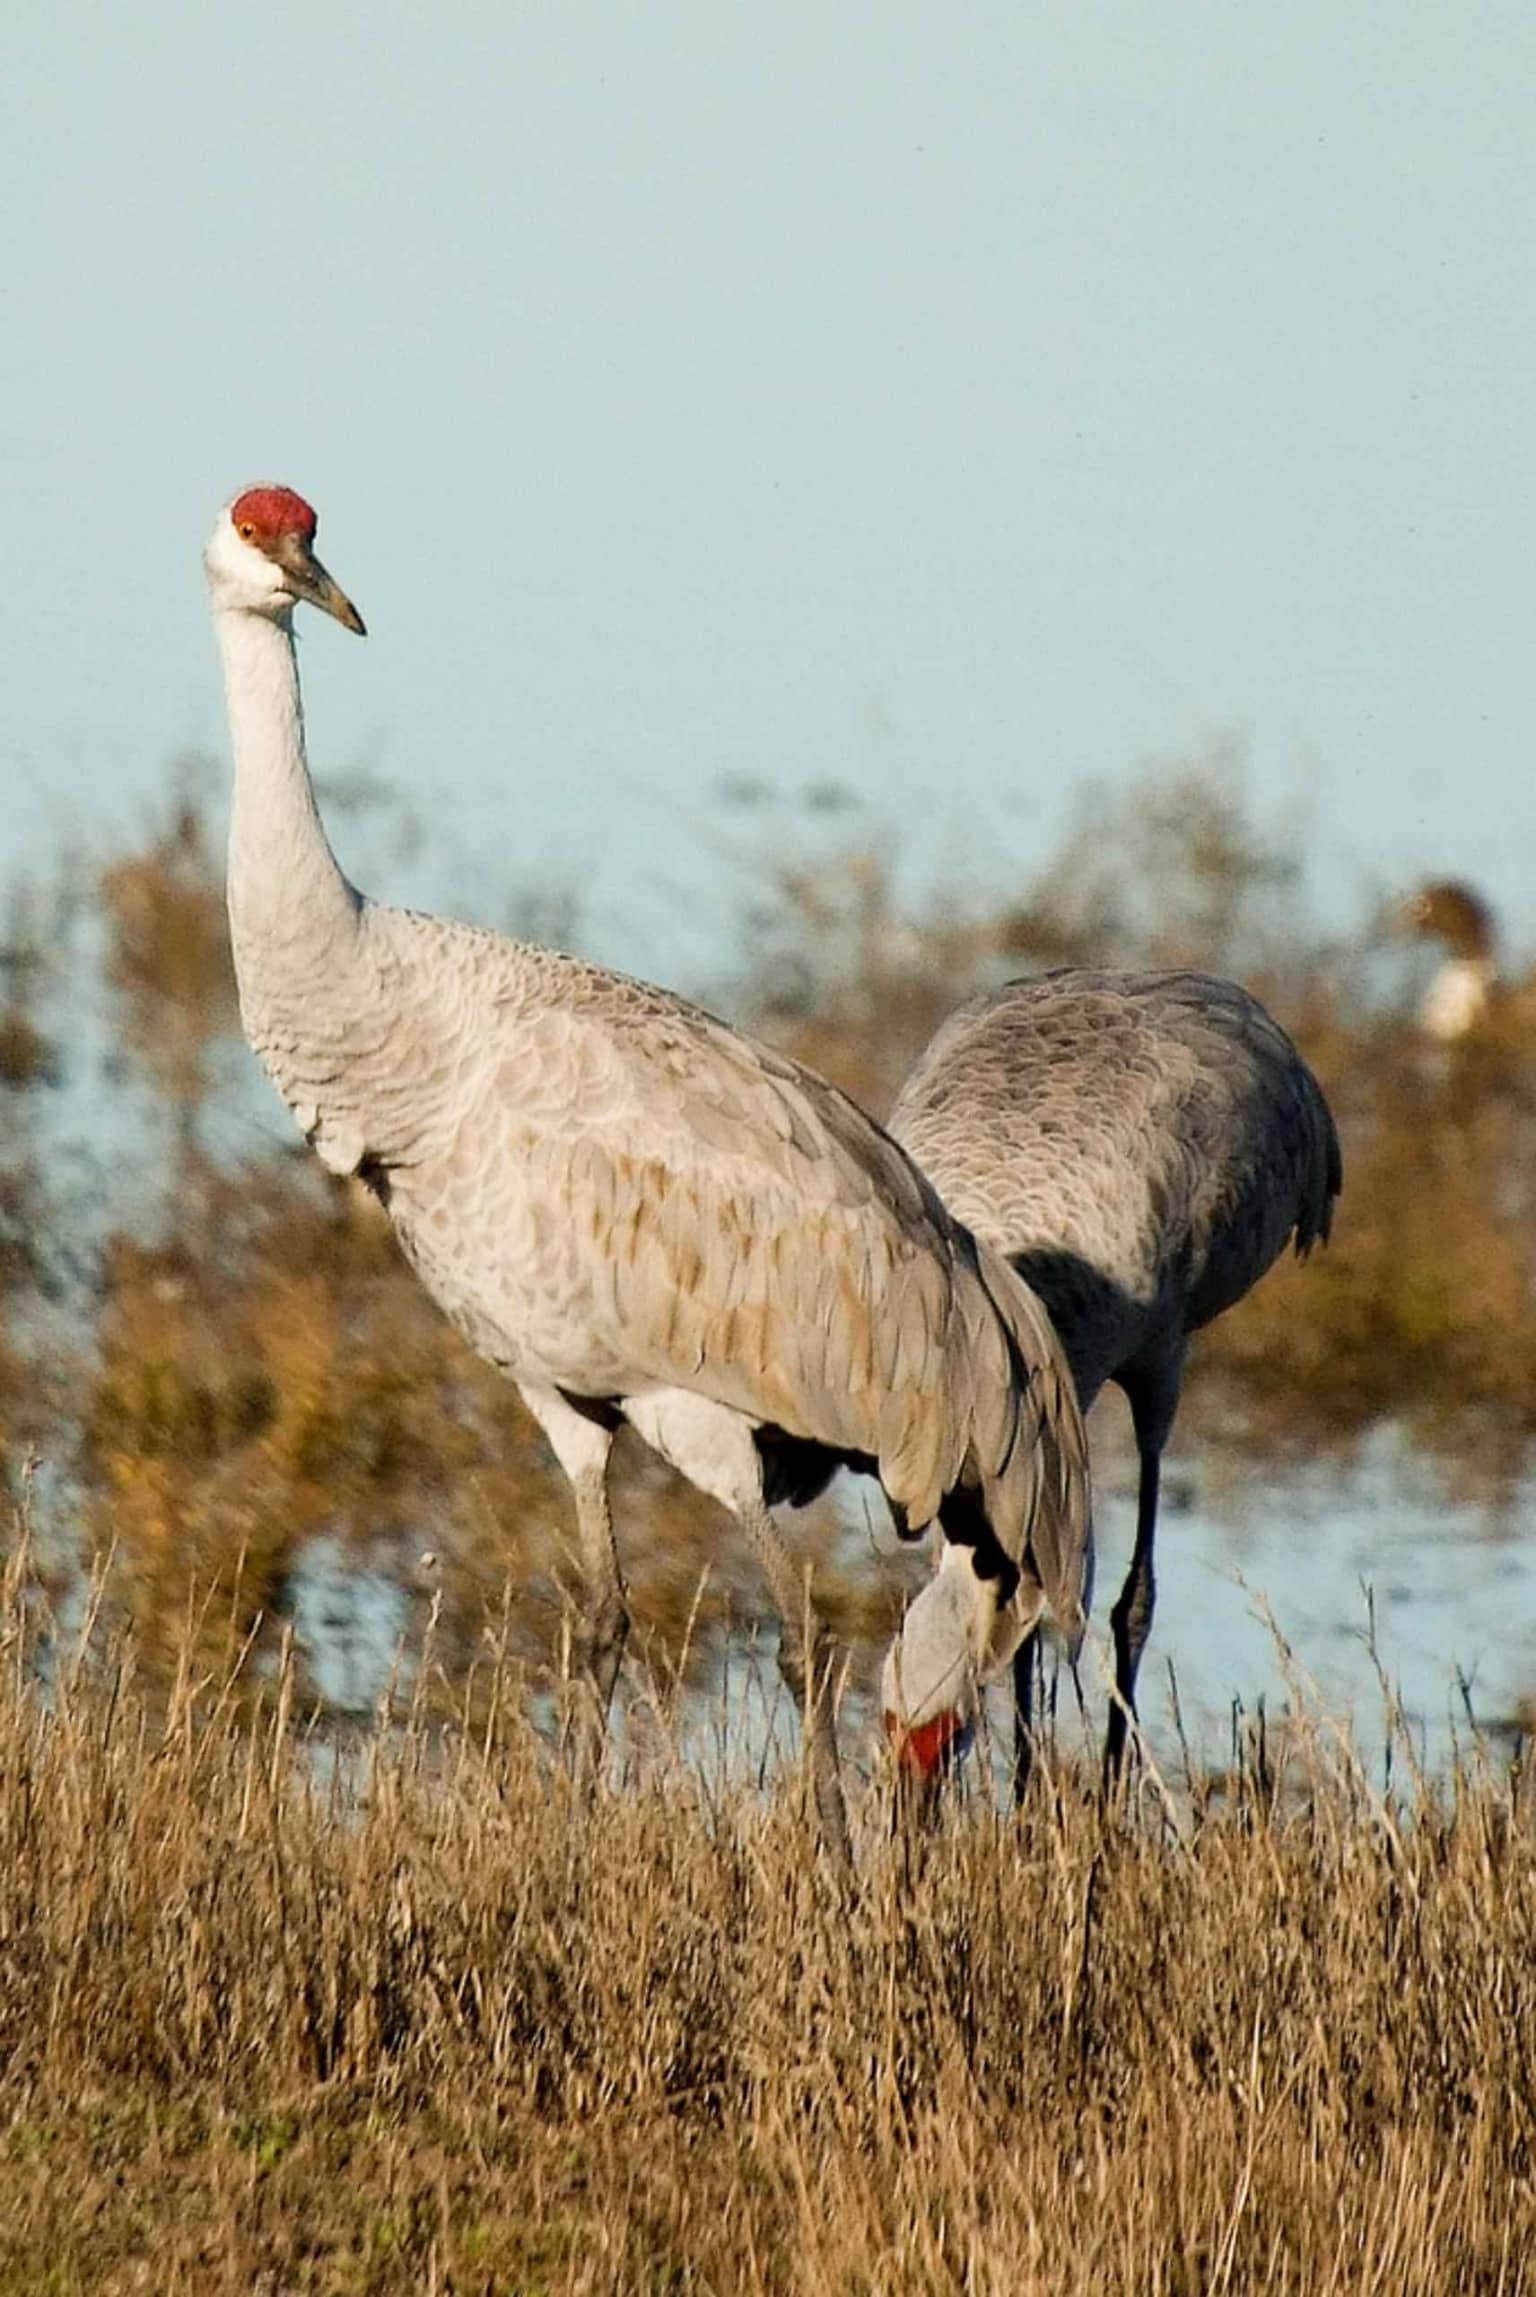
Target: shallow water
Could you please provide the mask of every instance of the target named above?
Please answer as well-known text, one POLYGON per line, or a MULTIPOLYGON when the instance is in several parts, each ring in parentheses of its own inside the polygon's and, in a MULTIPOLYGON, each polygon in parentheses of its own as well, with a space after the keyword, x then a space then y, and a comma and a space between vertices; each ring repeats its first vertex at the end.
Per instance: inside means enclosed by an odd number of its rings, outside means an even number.
MULTIPOLYGON (((1230 1743, 1233 1708, 1282 1712, 1300 1692, 1340 1719, 1351 1719, 1363 1747, 1381 1742, 1385 1717, 1384 1675, 1420 1760, 1437 1767, 1469 1736, 1468 1708, 1482 1731, 1501 1734, 1536 1687, 1536 1492, 1498 1513, 1445 1501, 1394 1443, 1384 1440, 1377 1455, 1342 1483, 1336 1466, 1277 1476, 1254 1467, 1216 1493, 1194 1485, 1189 1505, 1165 1509, 1158 1543, 1156 1620, 1142 1671, 1140 1706, 1153 1741, 1169 1739, 1174 1719, 1171 1663, 1186 1734, 1200 1759, 1221 1755, 1230 1743)), ((1098 1648, 1127 1555, 1134 1516, 1132 1493, 1113 1490, 1100 1501, 1100 1565, 1095 1610, 1098 1648)))
MULTIPOLYGON (((1363 1749, 1381 1748, 1386 1737, 1387 1681, 1419 1761, 1436 1768, 1471 1737, 1469 1718, 1497 1740, 1536 1690, 1536 1492, 1526 1492, 1498 1515, 1444 1501, 1403 1448, 1388 1438, 1345 1480, 1336 1468, 1230 1471, 1176 1455, 1168 1474, 1158 1549, 1158 1606, 1141 1680, 1142 1718, 1158 1756, 1183 1761, 1174 1720, 1174 1683, 1185 1738, 1196 1764, 1220 1764, 1231 1746, 1235 1717, 1282 1716, 1298 1698, 1352 1724, 1363 1749)), ((413 1544, 405 1540, 359 1553, 325 1535, 307 1542, 290 1577, 290 1618, 313 1692, 335 1715, 361 1717, 407 1685, 426 1607, 413 1544)), ((765 1637, 721 1646, 678 1711, 666 1715, 631 1678, 615 1741, 615 1762, 632 1767, 679 1753, 704 1774, 767 1775, 794 1752, 797 1727, 765 1637)), ((1098 1498, 1099 1556, 1094 1623, 1079 1671, 1087 1715, 1080 1720, 1070 1682, 1057 1677, 1058 1732, 1068 1745, 1102 1733, 1109 1610, 1124 1570, 1135 1514, 1130 1475, 1101 1467, 1098 1498)), ((856 1766, 873 1730, 866 1692, 846 1704, 842 1737, 856 1766)), ((860 1544, 869 1538, 867 1486, 848 1491, 860 1544)), ((992 1699, 996 1740, 1006 1743, 1001 1686, 992 1699)))

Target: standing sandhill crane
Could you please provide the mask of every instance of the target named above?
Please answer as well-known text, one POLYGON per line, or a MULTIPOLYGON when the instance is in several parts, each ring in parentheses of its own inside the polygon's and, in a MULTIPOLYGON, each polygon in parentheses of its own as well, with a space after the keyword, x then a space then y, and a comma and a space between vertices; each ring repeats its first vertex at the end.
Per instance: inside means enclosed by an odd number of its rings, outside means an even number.
POLYGON ((821 1630, 806 1631, 805 1588, 768 1512, 774 1499, 808 1497, 843 1460, 875 1472, 905 1524, 941 1522, 954 1553, 950 1568, 910 1613, 926 1651, 938 1618, 950 1625, 951 1702, 962 1706, 975 1674, 1000 1667, 1048 1609, 1069 1637, 1080 1635, 1089 1548, 1086 1448, 1070 1371, 1044 1311, 1012 1271, 954 1220, 903 1151, 824 1080, 667 992, 486 930, 369 903, 349 884, 326 842, 307 765, 291 618, 306 600, 361 634, 360 616, 313 555, 316 514, 289 489, 258 485, 221 511, 204 555, 228 701, 235 771, 227 892, 242 1019, 249 1040, 327 1169, 364 1180, 385 1207, 410 1262, 461 1334, 517 1383, 574 1489, 589 1595, 579 1654, 605 1711, 621 1659, 628 1618, 607 1497, 610 1444, 621 1419, 740 1521, 781 1613, 780 1668, 809 1722, 817 1804, 834 1857, 848 1863, 830 1686, 821 1630))
MULTIPOLYGON (((1299 1255, 1327 1236, 1342 1171, 1336 1132, 1319 1085, 1285 1033, 1252 996, 1231 982, 1191 972, 1124 973, 1064 967, 967 1002, 940 1026, 900 1091, 889 1128, 919 1163, 951 1211, 1008 1259, 1050 1309, 1086 1411, 1106 1381, 1118 1383, 1129 1401, 1140 1462, 1134 1553, 1112 1617, 1116 1691, 1106 1741, 1106 1778, 1118 1774, 1154 1600, 1153 1555, 1161 1456, 1175 1418, 1189 1336, 1243 1297, 1293 1238, 1299 1255)), ((1015 1785, 1027 1779, 1034 1638, 1014 1658, 1019 1730, 1015 1785)))
POLYGON ((1398 906, 1393 917, 1397 930, 1440 945, 1445 960, 1426 990, 1418 1010, 1419 1031, 1434 1044, 1449 1046, 1465 1042, 1478 1031, 1501 1025, 1526 1034, 1536 1016, 1536 998, 1529 983, 1510 983, 1500 968, 1494 912, 1483 896, 1464 881, 1436 880, 1419 887, 1398 906))

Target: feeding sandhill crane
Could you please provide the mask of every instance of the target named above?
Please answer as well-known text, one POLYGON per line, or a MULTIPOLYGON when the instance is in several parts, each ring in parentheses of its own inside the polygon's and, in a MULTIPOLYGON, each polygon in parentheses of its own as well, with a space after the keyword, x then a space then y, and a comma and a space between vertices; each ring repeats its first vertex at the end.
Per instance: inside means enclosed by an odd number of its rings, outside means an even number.
MULTIPOLYGON (((1009 1259, 1048 1307, 1070 1361, 1084 1412, 1107 1380, 1120 1385, 1129 1402, 1140 1461, 1133 1558, 1112 1615, 1116 1691, 1106 1739, 1106 1776, 1121 1768, 1138 1667, 1154 1606, 1153 1551, 1162 1453, 1175 1417, 1189 1336, 1243 1297, 1293 1238, 1299 1255, 1327 1236, 1342 1171, 1336 1132, 1320 1087, 1288 1037, 1255 998, 1234 983, 1191 972, 1131 973, 1065 968, 1009 984, 964 1004, 941 1025, 903 1085, 889 1123, 956 1216, 1009 1259)), ((1027 1778, 1033 1639, 1016 1654, 1017 1787, 1027 1778)))
POLYGON ((1069 1637, 1080 1634, 1089 1548, 1086 1449, 1070 1371, 1041 1306, 1004 1262, 960 1227, 904 1152, 831 1085, 675 996, 555 952, 363 899, 338 868, 320 820, 307 764, 292 623, 295 605, 310 602, 361 634, 358 613, 314 556, 315 513, 287 488, 255 486, 220 512, 204 555, 228 701, 235 774, 227 895, 245 1033, 325 1166, 367 1182, 386 1209, 409 1261, 449 1318, 483 1356, 515 1380, 573 1486, 589 1594, 579 1654, 606 1710, 628 1623, 607 1495, 610 1443, 621 1419, 739 1520, 779 1607, 781 1672, 809 1720, 817 1805, 838 1863, 848 1856, 826 1656, 769 1505, 818 1490, 842 1460, 875 1471, 905 1525, 941 1524, 954 1552, 908 1617, 930 1662, 936 1621, 948 1623, 947 1678, 928 1685, 929 1704, 963 1707, 976 1674, 1000 1667, 1048 1609, 1069 1637))

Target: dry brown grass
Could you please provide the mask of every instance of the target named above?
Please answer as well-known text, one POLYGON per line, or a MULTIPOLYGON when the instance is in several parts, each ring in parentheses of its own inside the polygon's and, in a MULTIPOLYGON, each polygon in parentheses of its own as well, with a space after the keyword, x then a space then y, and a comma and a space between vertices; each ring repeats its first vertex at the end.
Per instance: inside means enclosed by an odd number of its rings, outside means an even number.
POLYGON ((140 1700, 128 1642, 37 1691, 30 1613, 14 1569, 0 1612, 0 2164, 0 2292, 711 2292, 926 2293, 1521 2291, 1536 2255, 1536 1813, 1528 1784, 1484 1770, 1386 1804, 1325 1728, 1302 1727, 1212 1789, 1197 1781, 1177 1836, 1149 1807, 1113 1822, 1060 1770, 1020 1823, 971 1808, 926 1843, 892 1839, 879 1784, 862 1796, 857 1894, 840 1905, 818 1865, 795 1775, 764 1798, 654 1763, 645 1783, 578 1793, 527 1725, 519 1670, 490 1642, 457 1697, 472 1729, 400 1716, 353 1747, 345 1795, 318 1770, 283 1671, 245 1725, 236 1649, 223 1673, 183 1666, 169 1702, 140 1700))

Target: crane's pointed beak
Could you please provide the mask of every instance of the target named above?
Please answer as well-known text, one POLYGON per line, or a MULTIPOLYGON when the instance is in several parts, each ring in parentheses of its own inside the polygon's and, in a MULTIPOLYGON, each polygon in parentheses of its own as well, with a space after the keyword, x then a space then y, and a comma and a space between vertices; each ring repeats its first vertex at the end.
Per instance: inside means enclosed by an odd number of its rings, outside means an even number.
POLYGON ((302 595, 312 604, 331 615, 358 636, 366 636, 366 625, 354 605, 320 563, 311 556, 302 595))
POLYGON ((299 597, 332 616, 356 635, 366 636, 366 626, 356 608, 305 543, 297 536, 285 538, 283 546, 276 555, 291 579, 299 597))

